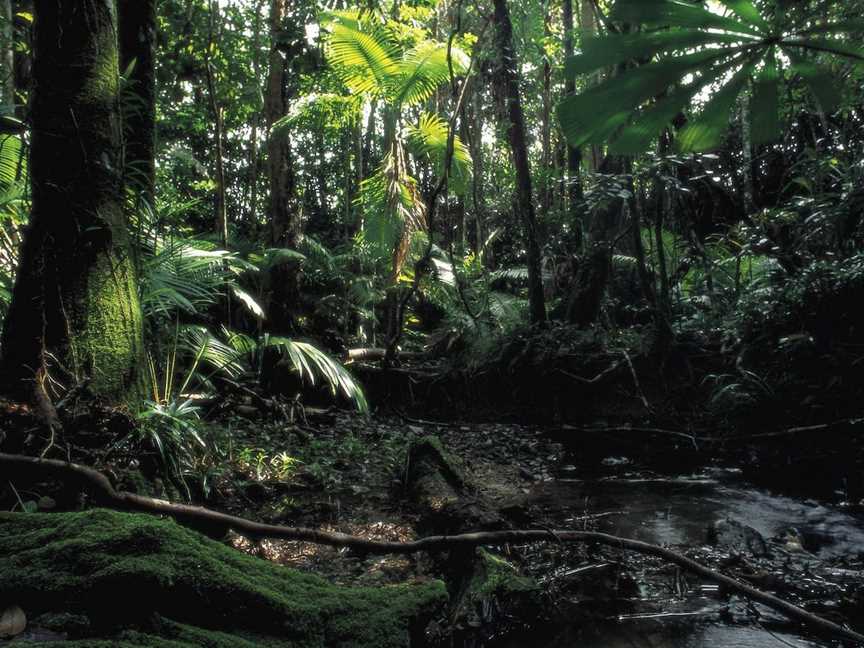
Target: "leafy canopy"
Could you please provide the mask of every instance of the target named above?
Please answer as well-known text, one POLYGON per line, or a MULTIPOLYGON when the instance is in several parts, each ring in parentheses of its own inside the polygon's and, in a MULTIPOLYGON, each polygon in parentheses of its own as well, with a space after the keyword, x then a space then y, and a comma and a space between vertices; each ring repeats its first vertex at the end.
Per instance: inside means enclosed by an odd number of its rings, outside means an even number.
POLYGON ((835 110, 841 98, 832 71, 815 56, 828 53, 859 63, 864 62, 864 50, 850 43, 850 36, 864 29, 864 20, 825 21, 824 15, 783 10, 782 2, 759 5, 773 9, 772 15, 764 15, 752 0, 720 0, 724 15, 684 0, 618 0, 610 17, 617 24, 641 27, 642 31, 583 38, 582 51, 566 61, 565 74, 570 78, 634 61, 641 63, 562 101, 557 111, 563 131, 572 147, 609 142, 612 153, 633 154, 643 152, 672 119, 690 105, 697 96, 713 90, 701 113, 687 124, 678 135, 676 145, 681 152, 700 152, 718 148, 739 94, 752 84, 751 114, 754 145, 774 140, 780 137, 778 113, 780 84, 786 77, 802 79, 824 112, 835 110))

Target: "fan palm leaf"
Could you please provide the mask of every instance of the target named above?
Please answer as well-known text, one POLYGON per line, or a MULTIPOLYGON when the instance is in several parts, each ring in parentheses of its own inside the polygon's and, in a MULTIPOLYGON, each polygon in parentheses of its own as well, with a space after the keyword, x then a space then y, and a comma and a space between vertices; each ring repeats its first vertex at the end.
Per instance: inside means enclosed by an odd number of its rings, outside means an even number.
POLYGON ((752 0, 720 0, 725 15, 683 0, 617 0, 610 18, 632 26, 641 25, 645 31, 584 39, 582 51, 564 64, 569 78, 637 60, 640 65, 563 100, 557 112, 565 135, 572 146, 609 141, 612 153, 638 153, 645 149, 678 113, 686 109, 700 93, 712 87, 714 95, 676 141, 679 151, 706 151, 719 146, 737 97, 752 85, 753 98, 751 109, 753 124, 760 126, 754 140, 757 144, 778 137, 781 131, 777 125, 779 84, 785 77, 802 79, 824 111, 831 111, 839 101, 839 92, 831 71, 816 56, 836 55, 856 64, 864 63, 864 49, 850 43, 848 36, 864 29, 864 21, 854 20, 824 24, 823 17, 792 12, 769 20, 752 0), (788 62, 786 74, 779 63, 788 62))

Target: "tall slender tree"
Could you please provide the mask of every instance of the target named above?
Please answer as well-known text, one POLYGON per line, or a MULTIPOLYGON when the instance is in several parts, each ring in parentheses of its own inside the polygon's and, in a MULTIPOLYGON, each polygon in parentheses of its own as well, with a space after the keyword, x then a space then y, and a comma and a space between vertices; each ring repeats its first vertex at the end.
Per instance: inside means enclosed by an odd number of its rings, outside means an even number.
POLYGON ((142 350, 142 327, 135 268, 130 252, 123 206, 123 191, 116 8, 113 0, 35 0, 34 85, 31 103, 32 133, 31 163, 32 211, 20 258, 20 265, 3 334, 0 373, 4 390, 16 396, 43 399, 55 396, 54 390, 88 380, 92 392, 116 403, 137 397, 142 350))
POLYGON ((156 0, 117 0, 118 11, 120 59, 121 72, 129 72, 130 93, 136 99, 124 103, 124 128, 125 156, 127 183, 136 188, 147 202, 152 205, 155 197, 156 98, 155 67, 156 0))
POLYGON ((545 300, 542 283, 540 251, 537 234, 536 219, 529 162, 525 122, 519 89, 519 75, 513 42, 512 27, 509 10, 506 0, 494 0, 494 20, 496 27, 496 42, 500 68, 499 80, 509 122, 507 130, 516 174, 516 185, 515 208, 522 225, 524 241, 527 251, 529 308, 530 321, 535 324, 546 322, 545 300))
MULTIPOLYGON (((298 244, 301 231, 300 214, 294 197, 296 180, 290 136, 286 129, 274 129, 274 125, 289 112, 289 95, 288 61, 284 49, 289 6, 288 0, 271 0, 269 20, 270 43, 269 65, 265 98, 265 118, 268 131, 267 150, 270 197, 269 207, 270 243, 276 247, 294 247, 298 244)), ((287 260, 272 267, 270 279, 272 293, 269 308, 270 325, 283 333, 292 327, 292 311, 299 296, 299 269, 295 261, 287 260)))
POLYGON ((294 202, 295 179, 290 139, 284 128, 273 132, 273 125, 288 113, 288 63, 282 48, 289 3, 285 0, 271 0, 269 25, 271 42, 265 104, 267 126, 270 133, 267 150, 270 187, 270 206, 271 244, 291 247, 296 244, 300 230, 294 202))
MULTIPOLYGON (((581 166, 582 158, 581 149, 567 144, 567 193, 569 205, 571 209, 580 204, 582 199, 581 166)), ((563 0, 562 17, 564 33, 563 46, 565 58, 570 59, 574 54, 574 23, 573 0, 563 0)), ((575 77, 568 75, 565 81, 565 95, 570 96, 574 95, 576 90, 575 77)), ((576 227, 577 232, 582 227, 576 227)))
POLYGON ((14 42, 13 14, 11 0, 0 0, 0 105, 7 114, 14 115, 15 105, 14 42))

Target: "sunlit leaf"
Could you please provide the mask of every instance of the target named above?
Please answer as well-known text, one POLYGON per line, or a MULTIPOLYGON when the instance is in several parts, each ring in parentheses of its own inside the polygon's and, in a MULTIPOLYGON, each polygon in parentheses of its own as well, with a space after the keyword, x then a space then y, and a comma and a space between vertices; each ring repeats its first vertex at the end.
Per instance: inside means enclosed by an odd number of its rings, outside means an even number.
POLYGON ((688 124, 678 135, 676 146, 681 152, 701 152, 711 150, 718 147, 726 130, 738 96, 748 81, 753 67, 753 63, 746 63, 709 101, 698 117, 692 120, 688 124))

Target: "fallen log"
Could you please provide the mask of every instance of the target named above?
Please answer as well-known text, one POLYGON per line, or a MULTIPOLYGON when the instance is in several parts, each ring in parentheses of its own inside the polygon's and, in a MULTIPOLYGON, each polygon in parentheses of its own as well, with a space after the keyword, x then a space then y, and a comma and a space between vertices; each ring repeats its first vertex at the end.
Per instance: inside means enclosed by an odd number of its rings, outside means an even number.
POLYGON ((714 570, 684 555, 656 545, 598 532, 563 530, 503 530, 432 536, 405 542, 373 540, 341 533, 261 523, 200 507, 178 504, 116 490, 105 475, 89 467, 64 461, 0 453, 0 467, 4 468, 4 481, 18 475, 31 481, 43 479, 68 479, 92 489, 97 504, 109 508, 166 515, 182 523, 215 525, 260 538, 279 538, 353 549, 370 554, 408 554, 426 551, 438 551, 487 545, 491 546, 537 542, 569 542, 594 543, 657 557, 674 564, 689 572, 719 584, 731 591, 763 604, 815 630, 864 645, 864 635, 807 611, 778 597, 714 570))

